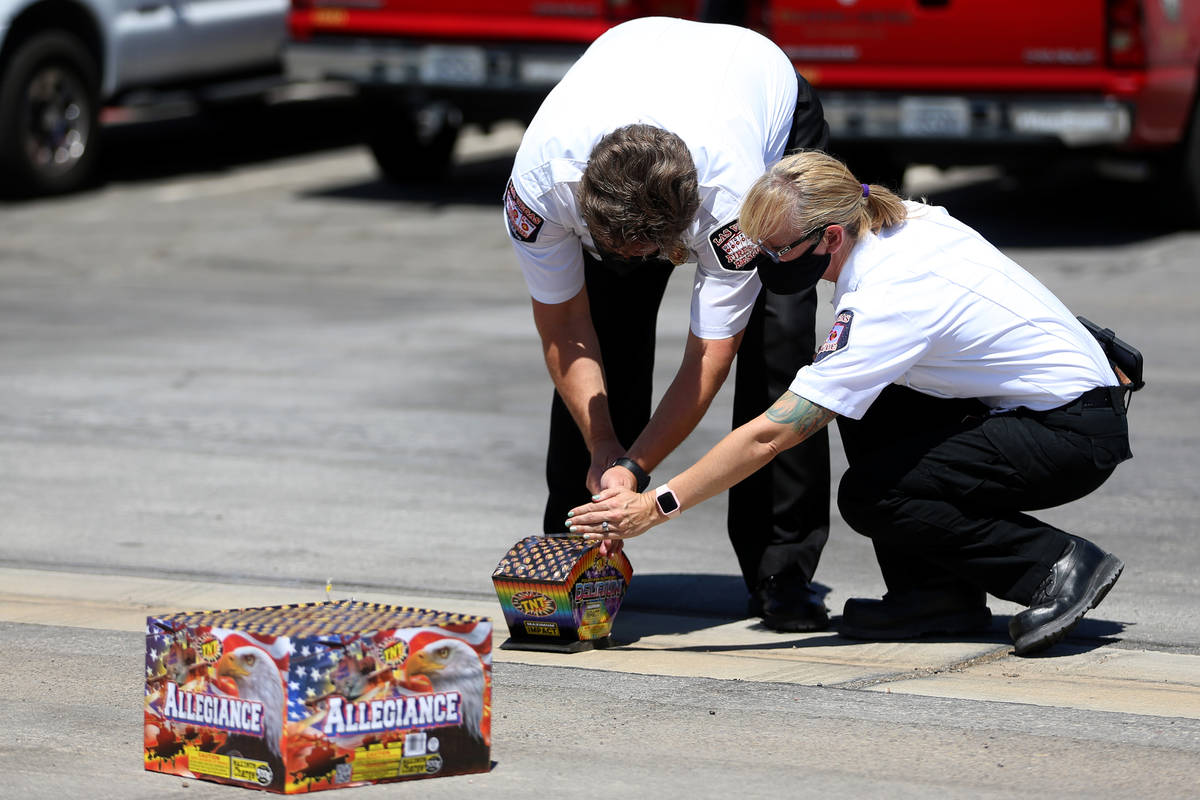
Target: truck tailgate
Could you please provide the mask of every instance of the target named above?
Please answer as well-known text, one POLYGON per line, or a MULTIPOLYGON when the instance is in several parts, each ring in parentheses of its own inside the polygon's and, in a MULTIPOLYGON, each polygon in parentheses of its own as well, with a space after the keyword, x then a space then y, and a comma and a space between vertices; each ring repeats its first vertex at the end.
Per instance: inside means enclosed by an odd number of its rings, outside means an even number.
POLYGON ((830 79, 839 74, 837 67, 908 68, 936 67, 941 68, 1093 67, 1103 63, 1105 56, 1104 0, 1058 0, 1052 4, 1038 0, 776 0, 771 4, 770 25, 772 37, 798 66, 830 70, 830 79))

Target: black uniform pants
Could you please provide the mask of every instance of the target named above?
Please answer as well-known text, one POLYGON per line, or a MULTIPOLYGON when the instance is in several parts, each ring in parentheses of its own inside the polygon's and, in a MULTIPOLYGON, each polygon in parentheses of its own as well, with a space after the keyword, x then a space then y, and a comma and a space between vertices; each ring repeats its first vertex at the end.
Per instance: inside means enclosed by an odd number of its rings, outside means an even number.
MULTIPOLYGON (((728 529, 747 588, 752 591, 768 575, 784 575, 810 582, 828 535, 830 487, 827 434, 823 432, 809 442, 788 451, 730 491, 728 529)), ((615 270, 585 253, 586 289, 604 364, 610 413, 619 442, 628 449, 650 418, 657 314, 672 266, 666 261, 650 262, 631 271, 615 270)), ((736 427, 763 412, 785 391, 799 368, 810 362, 815 348, 815 290, 797 295, 776 295, 763 289, 756 303, 737 356, 733 422, 736 427)), ((591 455, 563 400, 554 393, 546 472, 549 494, 543 520, 544 531, 559 531, 569 510, 590 500, 585 481, 591 455)), ((819 100, 806 81, 797 74, 798 94, 786 150, 803 148, 824 149, 828 143, 828 129, 819 100)))
MULTIPOLYGON (((729 490, 727 529, 749 591, 769 575, 781 575, 811 582, 828 535, 830 514, 830 477, 828 433, 824 428, 808 440, 779 454, 774 460, 729 490)), ((787 390, 799 369, 810 362, 815 349, 815 319, 817 296, 815 288, 792 296, 761 291, 738 351, 732 426, 737 427, 760 415, 787 390)))
POLYGON ((851 528, 871 538, 888 591, 958 584, 976 586, 1000 598, 1026 605, 1070 540, 1070 535, 1024 512, 1061 505, 1089 494, 1110 476, 1117 464, 1131 456, 1121 389, 1111 391, 1109 404, 1090 408, 1082 401, 1053 412, 1016 412, 990 416, 979 401, 937 399, 900 386, 889 386, 860 421, 839 418, 838 425, 850 466, 841 482, 838 499, 840 512, 851 528))

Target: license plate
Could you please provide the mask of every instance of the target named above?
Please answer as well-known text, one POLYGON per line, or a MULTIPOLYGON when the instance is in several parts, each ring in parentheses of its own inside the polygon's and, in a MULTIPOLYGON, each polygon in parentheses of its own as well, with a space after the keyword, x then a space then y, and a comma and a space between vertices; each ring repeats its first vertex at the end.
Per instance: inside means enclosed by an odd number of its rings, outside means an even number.
POLYGON ((468 47, 435 46, 426 47, 421 56, 420 72, 423 83, 437 85, 476 86, 484 84, 486 80, 486 59, 484 51, 480 48, 468 47))
POLYGON ((900 100, 900 131, 902 135, 917 137, 947 137, 958 138, 968 135, 970 124, 970 108, 966 100, 959 98, 935 98, 907 97, 900 100))

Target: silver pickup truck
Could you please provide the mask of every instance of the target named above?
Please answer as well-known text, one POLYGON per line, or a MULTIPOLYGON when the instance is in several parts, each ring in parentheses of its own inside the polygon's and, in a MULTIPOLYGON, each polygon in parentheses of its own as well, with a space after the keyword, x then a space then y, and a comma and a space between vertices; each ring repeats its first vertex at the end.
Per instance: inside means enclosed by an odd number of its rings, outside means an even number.
POLYGON ((158 91, 224 83, 261 75, 281 74, 281 51, 286 35, 287 0, 0 0, 0 193, 43 194, 74 190, 87 182, 96 163, 100 107, 138 90, 158 91))

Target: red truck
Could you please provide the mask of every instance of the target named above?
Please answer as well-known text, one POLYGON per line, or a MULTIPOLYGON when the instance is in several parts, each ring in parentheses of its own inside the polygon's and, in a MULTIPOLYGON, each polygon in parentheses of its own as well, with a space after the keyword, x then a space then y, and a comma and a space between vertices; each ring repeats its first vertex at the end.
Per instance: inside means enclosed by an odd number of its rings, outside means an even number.
POLYGON ((1040 166, 1063 157, 1137 157, 1157 168, 1157 177, 1172 186, 1195 213, 1200 211, 1200 120, 1196 103, 1200 54, 1200 0, 867 0, 772 0, 766 14, 769 33, 816 88, 823 103, 836 150, 871 173, 894 181, 907 163, 926 163, 944 166, 973 163, 1040 166))
POLYGON ((487 126, 501 120, 529 121, 546 95, 592 41, 611 26, 644 15, 692 16, 701 0, 361 0, 293 0, 289 23, 291 40, 284 53, 286 74, 298 80, 344 80, 357 84, 367 125, 366 138, 384 175, 394 180, 436 177, 446 169, 461 125, 471 123, 487 126))
POLYGON ((346 79, 359 85, 369 120, 368 140, 385 174, 394 179, 435 176, 446 167, 460 125, 510 119, 527 122, 551 87, 596 36, 626 18, 654 14, 739 23, 762 31, 776 41, 820 94, 831 129, 833 149, 870 177, 895 184, 908 163, 1038 165, 1068 157, 1135 156, 1151 164, 1200 220, 1200 125, 1196 102, 1200 47, 1200 0, 801 0, 441 0, 292 0, 291 44, 284 52, 289 75, 300 79, 346 79))

